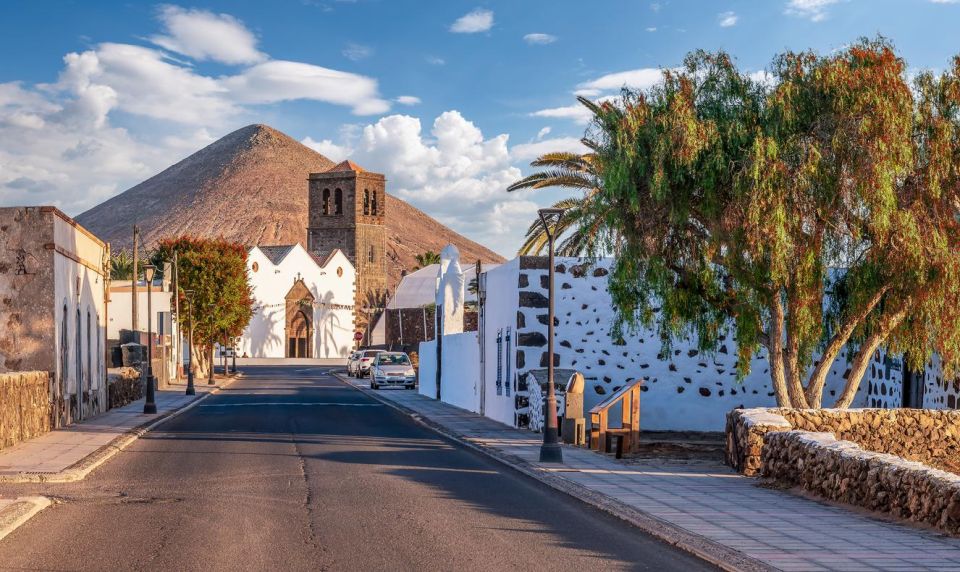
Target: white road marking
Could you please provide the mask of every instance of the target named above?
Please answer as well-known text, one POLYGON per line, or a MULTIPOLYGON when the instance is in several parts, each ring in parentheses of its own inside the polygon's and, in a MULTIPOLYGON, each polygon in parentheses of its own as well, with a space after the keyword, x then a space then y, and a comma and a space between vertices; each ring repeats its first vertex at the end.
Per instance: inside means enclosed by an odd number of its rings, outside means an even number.
POLYGON ((199 407, 209 408, 218 407, 236 407, 259 406, 269 405, 290 406, 334 406, 357 407, 382 407, 381 403, 348 403, 326 402, 251 402, 247 403, 208 404, 199 405, 199 407))

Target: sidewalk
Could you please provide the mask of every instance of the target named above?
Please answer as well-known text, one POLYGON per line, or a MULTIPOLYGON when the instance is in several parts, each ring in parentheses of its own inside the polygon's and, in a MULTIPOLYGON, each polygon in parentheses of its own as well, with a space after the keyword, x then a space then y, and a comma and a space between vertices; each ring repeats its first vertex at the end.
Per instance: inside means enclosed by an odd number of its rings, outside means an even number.
POLYGON ((564 463, 560 466, 539 464, 539 434, 522 431, 410 391, 392 390, 371 391, 348 377, 339 378, 418 417, 440 431, 479 448, 522 471, 620 517, 661 538, 728 569, 837 570, 960 570, 960 540, 906 525, 881 520, 789 493, 760 487, 757 480, 741 476, 724 465, 697 465, 658 460, 633 462, 629 465, 581 448, 564 446, 564 463))
POLYGON ((94 417, 16 445, 0 452, 0 482, 13 483, 36 482, 68 482, 81 480, 90 472, 136 439, 153 424, 180 413, 187 407, 232 381, 228 378, 217 385, 196 384, 196 396, 185 396, 185 384, 173 385, 168 389, 157 391, 156 398, 158 413, 154 415, 143 414, 143 399, 94 417))

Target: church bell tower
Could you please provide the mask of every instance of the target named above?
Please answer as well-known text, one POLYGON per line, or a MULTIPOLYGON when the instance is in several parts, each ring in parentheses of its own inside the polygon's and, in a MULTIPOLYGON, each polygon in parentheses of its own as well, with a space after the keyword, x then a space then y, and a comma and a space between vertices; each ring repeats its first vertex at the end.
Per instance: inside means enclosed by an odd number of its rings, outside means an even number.
POLYGON ((386 236, 384 221, 386 200, 385 177, 381 174, 369 172, 347 159, 324 172, 310 174, 307 239, 309 250, 324 260, 334 249, 341 249, 356 268, 357 278, 355 301, 355 316, 358 329, 365 332, 368 319, 375 320, 385 303, 387 292, 386 262, 385 258, 386 236))

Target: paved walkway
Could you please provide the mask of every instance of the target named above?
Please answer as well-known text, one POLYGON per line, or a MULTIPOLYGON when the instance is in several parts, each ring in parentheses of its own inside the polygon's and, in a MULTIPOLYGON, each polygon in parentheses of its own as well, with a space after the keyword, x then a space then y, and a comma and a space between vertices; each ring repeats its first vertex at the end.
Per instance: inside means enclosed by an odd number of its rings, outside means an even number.
POLYGON ((142 399, 65 428, 59 429, 0 451, 0 478, 26 474, 43 474, 60 473, 84 460, 102 448, 133 429, 181 408, 219 387, 197 384, 197 396, 184 396, 185 386, 172 385, 170 389, 156 392, 158 415, 146 415, 142 413, 144 400, 142 399))
POLYGON ((563 466, 539 464, 539 435, 519 430, 409 391, 389 389, 377 392, 378 396, 392 401, 472 442, 522 459, 534 470, 551 473, 626 504, 635 509, 785 571, 830 570, 960 570, 960 540, 905 525, 887 522, 786 492, 758 487, 758 480, 744 477, 723 465, 683 464, 677 462, 645 461, 626 463, 584 449, 565 446, 563 466))

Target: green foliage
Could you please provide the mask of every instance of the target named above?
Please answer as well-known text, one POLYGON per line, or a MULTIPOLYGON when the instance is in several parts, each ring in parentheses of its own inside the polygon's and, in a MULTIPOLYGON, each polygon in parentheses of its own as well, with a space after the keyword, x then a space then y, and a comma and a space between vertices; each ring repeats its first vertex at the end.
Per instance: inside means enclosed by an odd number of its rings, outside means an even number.
POLYGON ((421 254, 415 256, 418 265, 415 269, 416 271, 432 264, 439 264, 440 260, 440 254, 429 250, 421 254))
POLYGON ((619 317, 617 332, 643 325, 657 327, 666 346, 679 336, 696 335, 702 350, 714 349, 721 334, 731 329, 739 346, 738 373, 747 374, 753 354, 766 345, 773 385, 780 405, 820 407, 824 379, 838 353, 849 341, 856 345, 852 371, 837 405, 848 406, 873 354, 880 346, 905 353, 916 368, 937 350, 949 366, 960 364, 960 174, 960 63, 940 77, 922 73, 912 90, 905 78, 905 65, 886 40, 863 40, 841 52, 824 57, 809 53, 786 53, 773 60, 771 83, 761 83, 740 72, 725 53, 693 52, 680 70, 665 71, 664 84, 646 92, 625 90, 618 101, 595 105, 591 144, 602 181, 588 207, 618 241, 618 257, 610 277, 610 292, 619 317), (814 365, 812 357, 819 350, 824 359, 814 365))
POLYGON ((224 335, 232 337, 240 335, 249 322, 253 311, 253 298, 247 270, 247 250, 244 245, 220 239, 210 239, 182 236, 176 238, 161 240, 156 251, 161 260, 172 260, 174 251, 178 256, 178 276, 182 311, 190 311, 189 304, 184 294, 186 290, 194 290, 192 314, 195 344, 206 345, 223 339, 224 335))
MULTIPOLYGON (((535 173, 508 186, 507 192, 524 189, 539 189, 557 187, 577 189, 582 192, 581 196, 563 199, 553 204, 552 208, 559 208, 565 210, 557 222, 554 231, 559 239, 555 251, 561 256, 593 255, 602 250, 612 251, 617 242, 614 237, 608 235, 607 228, 603 223, 603 216, 594 211, 602 210, 595 202, 602 180, 592 153, 582 155, 568 152, 556 152, 543 155, 530 164, 535 167, 542 167, 546 170, 535 173)), ((535 255, 545 253, 548 243, 548 236, 539 219, 530 224, 518 255, 535 255)), ((585 105, 592 106, 590 102, 582 100, 585 105)))

